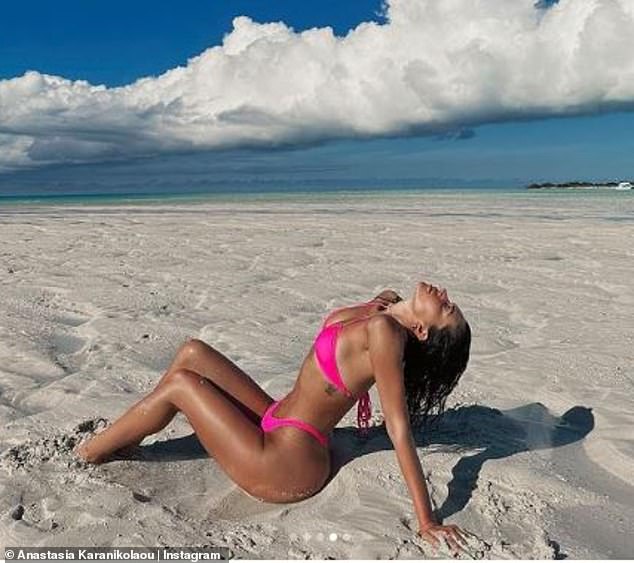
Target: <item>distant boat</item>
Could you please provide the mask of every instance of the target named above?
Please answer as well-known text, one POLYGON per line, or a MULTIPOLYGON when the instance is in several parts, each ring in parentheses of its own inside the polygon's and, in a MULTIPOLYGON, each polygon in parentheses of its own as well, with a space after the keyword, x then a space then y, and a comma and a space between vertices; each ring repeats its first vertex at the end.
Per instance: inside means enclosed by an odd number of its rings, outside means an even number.
POLYGON ((634 187, 632 183, 630 182, 620 182, 616 187, 615 189, 622 190, 633 189, 634 187))

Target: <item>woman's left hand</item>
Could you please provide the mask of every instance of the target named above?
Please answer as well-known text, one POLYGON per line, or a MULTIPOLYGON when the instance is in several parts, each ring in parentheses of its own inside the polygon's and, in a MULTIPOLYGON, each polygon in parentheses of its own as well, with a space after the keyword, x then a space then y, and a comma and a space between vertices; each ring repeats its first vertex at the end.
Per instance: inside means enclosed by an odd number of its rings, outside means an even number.
POLYGON ((435 549, 439 546, 442 540, 446 541, 455 556, 460 552, 467 553, 465 549, 467 546, 467 540, 466 535, 469 533, 462 530, 455 524, 444 525, 433 523, 418 531, 418 533, 421 537, 432 544, 435 549))

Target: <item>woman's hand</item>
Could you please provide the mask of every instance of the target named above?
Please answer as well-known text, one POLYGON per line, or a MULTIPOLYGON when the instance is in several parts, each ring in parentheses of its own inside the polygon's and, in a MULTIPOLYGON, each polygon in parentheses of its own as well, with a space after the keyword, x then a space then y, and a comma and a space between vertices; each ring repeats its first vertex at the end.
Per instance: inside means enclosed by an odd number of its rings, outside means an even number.
POLYGON ((442 541, 446 541, 454 556, 457 556, 459 552, 468 553, 465 548, 467 547, 467 536, 469 533, 462 530, 455 524, 443 525, 433 522, 418 531, 418 535, 422 538, 431 543, 434 549, 438 548, 442 541))
POLYGON ((386 289, 376 296, 372 301, 380 301, 384 304, 395 303, 401 301, 402 299, 395 291, 390 289, 386 289))

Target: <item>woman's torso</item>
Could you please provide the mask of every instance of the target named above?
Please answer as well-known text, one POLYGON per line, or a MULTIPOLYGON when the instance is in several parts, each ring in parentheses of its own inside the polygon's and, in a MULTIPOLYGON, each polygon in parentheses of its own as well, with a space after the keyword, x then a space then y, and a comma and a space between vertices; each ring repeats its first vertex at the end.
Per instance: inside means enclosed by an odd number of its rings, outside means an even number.
MULTIPOLYGON (((373 316, 383 313, 387 305, 379 300, 335 310, 327 315, 321 328, 339 322, 344 326, 339 330, 336 345, 336 364, 344 384, 353 396, 348 397, 327 379, 317 362, 315 356, 315 337, 303 362, 293 389, 281 400, 274 415, 279 418, 288 417, 297 418, 314 426, 324 434, 328 434, 351 408, 359 397, 374 385, 374 374, 369 352, 367 328, 367 321, 373 316)), ((303 432, 294 432, 292 438, 293 442, 300 441, 321 448, 311 436, 303 432)))

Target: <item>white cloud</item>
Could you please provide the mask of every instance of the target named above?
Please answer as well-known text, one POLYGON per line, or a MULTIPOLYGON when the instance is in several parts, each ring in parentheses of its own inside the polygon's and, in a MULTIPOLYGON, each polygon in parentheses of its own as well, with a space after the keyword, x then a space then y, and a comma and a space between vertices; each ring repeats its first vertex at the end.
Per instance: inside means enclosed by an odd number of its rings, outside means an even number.
POLYGON ((346 137, 438 133, 489 122, 634 108, 634 2, 630 0, 563 0, 547 9, 536 8, 533 0, 390 0, 386 6, 387 24, 362 23, 343 37, 336 37, 330 28, 316 28, 297 33, 282 23, 259 24, 244 16, 234 18, 233 29, 219 46, 209 48, 186 64, 156 77, 146 77, 124 87, 108 88, 31 71, 20 77, 0 81, 0 171, 52 163, 121 159, 176 151, 251 146, 283 146, 346 137))

